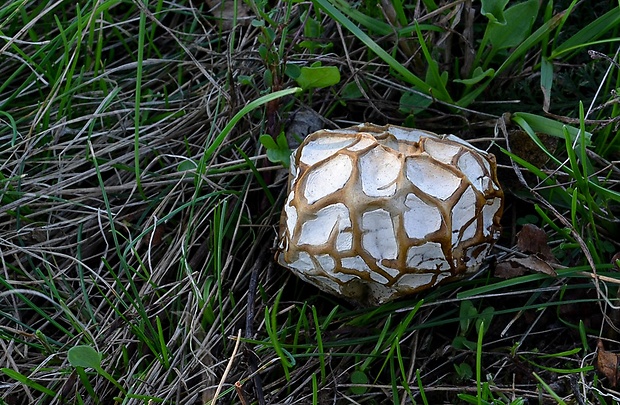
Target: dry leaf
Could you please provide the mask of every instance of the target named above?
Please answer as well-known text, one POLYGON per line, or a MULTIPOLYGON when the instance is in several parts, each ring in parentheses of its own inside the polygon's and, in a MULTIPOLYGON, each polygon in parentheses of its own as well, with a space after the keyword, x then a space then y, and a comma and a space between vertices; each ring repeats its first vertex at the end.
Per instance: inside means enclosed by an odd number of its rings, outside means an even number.
POLYGON ((545 261, 535 255, 531 255, 524 258, 512 258, 499 262, 496 267, 495 276, 506 279, 508 279, 520 276, 527 272, 542 273, 555 277, 557 274, 553 268, 545 261))
POLYGON ((524 253, 529 253, 538 254, 548 261, 556 262, 555 258, 551 251, 550 247, 548 245, 548 239, 545 231, 533 224, 525 224, 517 234, 517 248, 524 253))
POLYGON ((287 140, 291 149, 297 148, 302 140, 309 134, 317 131, 324 127, 324 118, 319 114, 313 110, 308 108, 301 109, 296 112, 289 118, 289 122, 286 131, 287 140))
POLYGON ((494 274, 497 277, 505 279, 509 279, 517 277, 525 274, 526 270, 525 268, 517 263, 511 263, 510 260, 504 260, 506 261, 499 262, 496 266, 494 274))
POLYGON ((598 371, 607 377, 611 387, 615 387, 618 382, 618 377, 619 355, 605 350, 603 344, 601 340, 599 340, 597 345, 598 349, 597 358, 597 362, 596 366, 598 371))

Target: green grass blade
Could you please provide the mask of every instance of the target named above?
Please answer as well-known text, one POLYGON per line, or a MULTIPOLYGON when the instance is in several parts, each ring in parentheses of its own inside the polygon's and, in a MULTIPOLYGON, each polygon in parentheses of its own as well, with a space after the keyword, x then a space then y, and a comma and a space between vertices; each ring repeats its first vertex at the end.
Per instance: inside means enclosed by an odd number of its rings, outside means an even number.
MULTIPOLYGON (((566 53, 585 47, 590 47, 592 42, 596 40, 601 36, 612 32, 620 23, 620 7, 615 7, 592 22, 565 41, 560 46, 556 47, 549 57, 550 61, 561 56, 566 53)), ((620 38, 615 38, 617 42, 620 38)))
POLYGON ((426 394, 421 378, 420 369, 416 369, 416 379, 418 386, 418 387, 422 402, 425 405, 429 405, 429 402, 426 396, 426 394))
POLYGON ((88 394, 95 402, 95 404, 99 404, 100 400, 95 390, 92 386, 89 378, 87 373, 85 372, 83 367, 76 367, 75 372, 78 376, 78 377, 85 389, 88 394))
POLYGON ((533 372, 532 374, 541 385, 547 393, 551 395, 558 405, 566 405, 566 402, 547 384, 537 373, 533 372))
POLYGON ((8 368, 0 368, 0 370, 9 377, 33 389, 41 392, 51 397, 55 397, 57 394, 52 390, 34 381, 28 377, 18 372, 8 368))
MULTIPOLYGON (((146 13, 144 10, 140 10, 140 14, 138 36, 137 63, 135 92, 134 113, 134 166, 136 182, 137 187, 141 195, 146 199, 142 186, 141 179, 140 152, 140 130, 142 118, 141 104, 142 90, 143 66, 144 51, 146 31, 146 13)), ((143 2, 143 7, 148 9, 148 0, 138 0, 143 2)))
POLYGON ((301 91, 301 88, 295 87, 294 88, 277 91, 263 96, 249 103, 234 115, 222 131, 211 143, 204 152, 203 160, 208 161, 237 123, 242 118, 248 113, 262 105, 279 98, 301 91))
POLYGON ((165 341, 164 333, 161 321, 159 315, 156 318, 156 324, 157 328, 160 353, 162 363, 166 369, 170 369, 170 362, 169 353, 167 345, 165 341))
POLYGON ((476 383, 478 403, 481 404, 482 402, 482 344, 484 332, 484 321, 482 321, 480 327, 478 331, 478 336, 476 348, 476 383))
POLYGON ((540 81, 544 99, 543 104, 543 111, 549 111, 551 100, 551 94, 553 82, 553 66, 551 62, 544 56, 541 61, 541 79, 540 81))
POLYGON ((323 345, 323 341, 321 328, 321 324, 319 323, 318 314, 315 306, 312 306, 312 313, 315 326, 317 346, 318 355, 320 368, 321 380, 321 385, 324 385, 326 382, 326 377, 327 375, 325 363, 325 355, 323 345))
POLYGON ((411 72, 389 54, 365 33, 354 24, 341 12, 327 0, 313 0, 314 5, 321 9, 340 24, 352 33, 372 51, 384 61, 407 82, 416 87, 419 91, 432 96, 444 102, 453 103, 450 95, 440 89, 434 88, 411 72))
MULTIPOLYGON (((516 112, 511 115, 511 120, 520 125, 525 131, 529 127, 532 132, 539 132, 544 133, 563 139, 564 137, 564 128, 568 131, 571 141, 575 142, 580 135, 580 129, 536 114, 521 112, 516 112)), ((584 132, 583 138, 585 138, 586 145, 590 145, 592 134, 588 132, 584 132)), ((538 146, 541 147, 542 143, 538 146)))
POLYGON ((446 89, 445 85, 447 81, 447 72, 443 72, 446 74, 440 74, 438 64, 433 58, 425 42, 419 25, 416 20, 415 24, 416 32, 421 49, 428 65, 427 72, 426 80, 432 85, 434 89, 438 89, 442 94, 448 94, 448 90, 446 89))
POLYGON ((332 4, 340 10, 344 14, 353 20, 360 24, 373 33, 380 35, 389 35, 394 32, 394 28, 385 22, 372 17, 356 9, 352 3, 341 0, 333 0, 332 4))

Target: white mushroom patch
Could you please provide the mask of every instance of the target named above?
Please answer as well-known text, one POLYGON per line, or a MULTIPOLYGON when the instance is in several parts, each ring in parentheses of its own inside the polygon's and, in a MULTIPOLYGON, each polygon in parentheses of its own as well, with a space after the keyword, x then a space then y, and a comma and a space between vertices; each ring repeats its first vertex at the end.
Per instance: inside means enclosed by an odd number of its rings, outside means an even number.
POLYGON ((355 143, 347 148, 347 150, 354 152, 360 151, 365 149, 371 146, 372 145, 376 144, 376 140, 370 136, 363 136, 355 143))
POLYGON ((361 237, 362 248, 378 261, 385 259, 395 259, 397 255, 398 246, 391 218, 390 213, 382 209, 379 209, 362 213, 361 229, 362 239, 361 237))
POLYGON ((308 202, 308 204, 312 204, 324 197, 332 194, 343 187, 349 179, 352 173, 352 163, 350 158, 345 155, 338 155, 326 162, 321 164, 314 170, 309 172, 305 180, 306 185, 304 191, 304 195, 308 202))
POLYGON ((431 159, 426 159, 416 156, 417 158, 410 157, 406 163, 406 174, 408 179, 425 194, 436 197, 440 199, 445 200, 452 196, 458 189, 461 181, 460 178, 446 168, 445 165, 440 165, 431 159))
POLYGON ((422 137, 432 136, 435 134, 425 131, 408 128, 393 126, 389 126, 389 130, 385 132, 387 132, 395 138, 400 141, 413 142, 419 142, 422 137))
POLYGON ((458 242, 467 240, 473 237, 475 233, 475 224, 478 219, 471 214, 472 207, 476 207, 476 195, 472 187, 468 187, 462 194, 453 208, 451 216, 452 226, 452 245, 455 246, 458 242), (473 233, 470 225, 474 224, 473 233))
POLYGON ((466 265, 477 269, 481 265, 483 261, 486 257, 492 245, 490 244, 483 244, 468 248, 465 252, 465 257, 467 261, 466 265))
POLYGON ((436 242, 426 242, 425 244, 417 246, 411 246, 407 251, 407 267, 416 269, 435 270, 448 270, 450 266, 447 261, 441 245, 436 242))
POLYGON ((335 135, 333 136, 316 138, 308 143, 305 148, 297 149, 300 153, 299 162, 310 166, 327 159, 337 153, 342 149, 347 147, 355 143, 355 138, 350 136, 341 136, 335 135))
POLYGON ((437 160, 445 164, 450 164, 455 156, 461 151, 461 147, 458 145, 446 145, 446 143, 440 140, 429 139, 424 142, 425 151, 436 160, 437 160))
POLYGON ((350 257, 343 257, 341 260, 342 267, 347 269, 360 271, 366 273, 370 273, 371 270, 364 260, 364 259, 358 256, 354 256, 350 257))
POLYGON ((477 270, 498 237, 503 195, 496 176, 496 164, 493 156, 452 135, 439 136, 429 132, 398 127, 365 124, 341 130, 322 130, 309 135, 293 154, 289 182, 289 192, 282 214, 278 261, 303 279, 328 292, 374 305, 429 288, 448 278, 452 279, 477 270))
POLYGON ((351 250, 353 247, 353 233, 349 231, 346 232, 342 231, 337 234, 336 240, 336 251, 341 252, 345 252, 351 250))
POLYGON ((316 256, 316 259, 319 264, 323 270, 327 272, 331 272, 334 270, 335 266, 335 261, 330 255, 326 254, 321 254, 316 256))
POLYGON ((401 162, 396 154, 390 153, 383 148, 373 148, 367 153, 363 155, 359 158, 360 178, 364 194, 371 197, 388 197, 394 195, 396 188, 396 182, 401 170, 401 162))
POLYGON ((482 208, 483 224, 483 235, 488 236, 492 234, 495 227, 495 219, 501 211, 502 207, 502 203, 501 199, 495 199, 490 201, 482 208))
POLYGON ((438 207, 427 204, 414 194, 410 192, 405 199, 404 204, 408 209, 404 211, 403 215, 404 219, 404 227, 408 237, 419 239, 425 238, 430 233, 436 232, 440 229, 443 218, 438 207), (420 218, 424 218, 424 221, 420 221, 420 218))
POLYGON ((302 273, 308 273, 312 271, 315 267, 309 254, 304 251, 300 251, 298 255, 297 259, 288 264, 289 267, 302 273))
POLYGON ((301 225, 301 232, 297 241, 298 245, 309 245, 314 246, 326 244, 335 227, 340 231, 351 226, 349 218, 349 210, 343 203, 338 203, 321 209, 315 213, 315 218, 308 220, 301 225))
POLYGON ((424 273, 422 274, 406 274, 401 277, 398 282, 399 286, 413 289, 417 289, 422 287, 433 282, 434 277, 435 279, 435 274, 429 273, 424 273))
POLYGON ((291 192, 288 197, 286 203, 284 209, 286 217, 286 224, 289 234, 292 234, 294 232, 294 228, 297 222, 297 212, 295 207, 291 205, 291 203, 294 197, 295 193, 291 192))
POLYGON ((463 172, 477 190, 482 192, 487 189, 490 179, 478 162, 474 155, 470 152, 466 152, 460 156, 457 164, 458 168, 463 172))

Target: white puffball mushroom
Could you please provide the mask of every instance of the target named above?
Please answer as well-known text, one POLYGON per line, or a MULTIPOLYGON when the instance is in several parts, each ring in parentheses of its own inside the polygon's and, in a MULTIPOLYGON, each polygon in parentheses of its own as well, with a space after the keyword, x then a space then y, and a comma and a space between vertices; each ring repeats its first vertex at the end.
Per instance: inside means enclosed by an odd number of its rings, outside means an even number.
POLYGON ((503 204, 503 193, 497 180, 495 156, 476 148, 454 135, 438 135, 430 132, 389 125, 361 124, 357 126, 339 130, 321 130, 309 135, 292 154, 287 197, 281 218, 277 261, 301 278, 327 292, 366 304, 376 305, 433 287, 442 281, 456 278, 477 271, 498 237, 503 204))

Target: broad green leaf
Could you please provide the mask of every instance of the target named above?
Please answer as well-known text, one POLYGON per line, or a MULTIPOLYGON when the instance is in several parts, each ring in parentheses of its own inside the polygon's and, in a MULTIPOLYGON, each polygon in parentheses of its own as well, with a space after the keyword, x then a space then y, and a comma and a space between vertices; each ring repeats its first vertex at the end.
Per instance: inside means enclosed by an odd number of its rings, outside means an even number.
POLYGON ((308 49, 312 51, 320 50, 322 51, 318 53, 324 54, 325 52, 333 47, 333 43, 329 42, 330 43, 320 43, 316 41, 309 40, 305 40, 298 43, 299 47, 308 49))
POLYGON ((278 135, 277 140, 277 144, 280 149, 284 149, 288 150, 289 149, 288 142, 286 136, 284 132, 282 132, 278 135))
POLYGON ((399 110, 404 113, 410 113, 417 114, 427 109, 432 103, 432 98, 415 92, 406 92, 401 95, 400 101, 400 106, 399 110))
POLYGON ((266 61, 268 58, 268 54, 269 50, 268 49, 265 45, 261 44, 258 48, 258 53, 260 57, 263 61, 266 61))
POLYGON ((265 85, 265 87, 271 87, 273 83, 273 75, 270 69, 265 69, 263 73, 263 81, 265 85))
POLYGON ((458 363, 453 363, 456 371, 460 379, 464 380, 472 378, 473 374, 471 367, 470 365, 466 363, 456 364, 458 363))
POLYGON ((300 74, 296 79, 297 82, 301 88, 305 90, 313 88, 325 88, 337 84, 340 80, 340 73, 337 67, 333 66, 320 66, 316 67, 302 67, 300 74))
POLYGON ((267 151, 267 157, 270 162, 283 164, 288 161, 288 158, 290 154, 290 152, 281 150, 282 149, 270 149, 268 150, 267 151))
POLYGON ((529 0, 511 7, 504 13, 506 24, 493 24, 489 26, 488 33, 489 40, 495 50, 510 48, 518 45, 528 37, 535 19, 538 13, 538 0, 529 0))
POLYGON ((268 134, 261 134, 259 138, 260 143, 267 149, 273 149, 277 148, 277 145, 272 136, 268 134))
POLYGON ((92 368, 96 370, 101 370, 101 354, 94 349, 90 346, 86 345, 79 345, 74 347, 73 347, 68 350, 68 358, 69 362, 73 367, 77 367, 92 368))
POLYGON ((198 166, 198 164, 194 161, 190 159, 189 159, 182 161, 177 167, 177 171, 180 172, 195 170, 198 166))
POLYGON ((237 77, 237 81, 242 85, 254 85, 253 80, 253 76, 251 75, 240 75, 237 77))
POLYGON ((488 330, 490 326, 494 313, 494 307, 488 307, 479 313, 479 317, 476 321, 476 331, 479 332, 482 325, 483 329, 482 333, 485 334, 488 330))
POLYGON ((481 14, 485 15, 489 19, 491 23, 496 23, 502 25, 506 24, 506 20, 504 16, 504 9, 509 0, 482 0, 481 3, 482 3, 481 14))
POLYGON ((472 302, 467 300, 461 302, 459 318, 460 318, 460 323, 461 331, 463 334, 468 331, 471 324, 474 320, 478 313, 472 302))
POLYGON ((479 66, 474 69, 472 73, 472 77, 468 79, 454 79, 453 81, 457 83, 461 83, 470 86, 478 83, 487 77, 494 77, 495 70, 491 68, 484 70, 479 66))
POLYGON ((347 99, 352 99, 361 98, 363 95, 361 90, 358 86, 358 84, 354 81, 348 83, 342 88, 341 93, 342 98, 347 99))
MULTIPOLYGON (((368 384, 369 380, 367 375, 363 371, 357 370, 352 373, 350 378, 352 384, 358 384, 362 385, 364 384, 368 384)), ((350 388, 351 392, 356 395, 360 395, 365 393, 368 389, 365 387, 355 386, 350 388)))
POLYGON ((458 336, 454 338, 452 342, 452 346, 457 349, 463 349, 472 350, 472 351, 476 349, 476 343, 469 340, 463 336, 458 336))
POLYGON ((294 64, 288 63, 287 63, 285 67, 285 74, 292 79, 297 79, 301 73, 301 70, 299 66, 294 64))
POLYGON ((270 135, 266 134, 261 135, 259 138, 260 143, 267 149, 267 158, 273 163, 280 163, 287 167, 291 164, 289 163, 291 151, 289 147, 287 142, 286 135, 282 132, 277 138, 277 143, 270 135))
POLYGON ((101 354, 89 345, 78 345, 68 350, 68 359, 70 364, 74 367, 92 368, 99 374, 115 385, 120 391, 126 394, 125 388, 101 367, 101 354))
POLYGON ((317 38, 321 35, 322 29, 321 23, 311 16, 305 15, 304 20, 305 22, 303 28, 305 38, 317 38))

